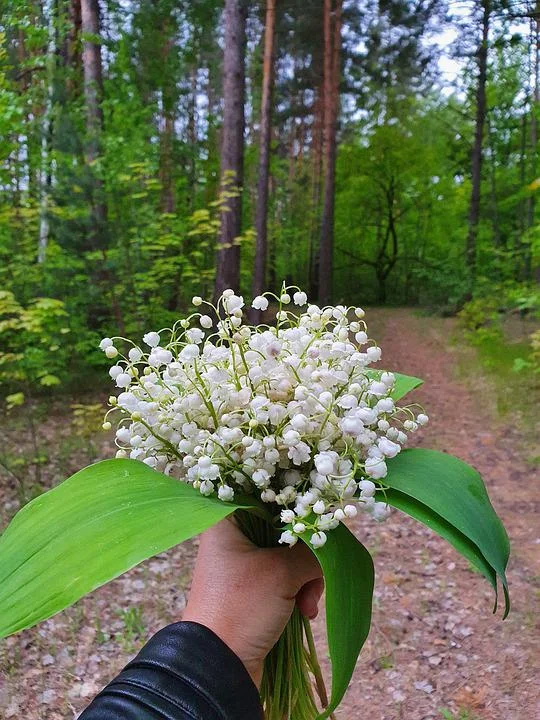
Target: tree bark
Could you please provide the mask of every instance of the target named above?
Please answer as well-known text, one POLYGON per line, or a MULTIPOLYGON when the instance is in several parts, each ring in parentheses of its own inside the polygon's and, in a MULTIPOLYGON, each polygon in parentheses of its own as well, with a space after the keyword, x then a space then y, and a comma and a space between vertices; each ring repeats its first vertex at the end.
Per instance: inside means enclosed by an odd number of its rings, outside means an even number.
POLYGON ((67 10, 68 29, 64 39, 64 44, 62 50, 63 59, 68 72, 66 84, 67 94, 74 97, 80 95, 81 91, 81 80, 80 76, 81 68, 81 45, 80 41, 82 17, 81 16, 81 0, 70 0, 67 10))
POLYGON ((316 96, 313 103, 313 120, 311 140, 312 180, 312 206, 308 253, 309 257, 308 277, 309 281, 309 293, 311 297, 318 297, 318 279, 320 228, 319 218, 320 214, 320 203, 322 175, 323 138, 324 116, 324 79, 316 90, 316 96))
POLYGON ((95 174, 93 165, 99 157, 103 118, 101 104, 103 93, 101 47, 99 42, 100 26, 100 16, 98 0, 81 0, 81 30, 84 36, 82 57, 84 77, 84 92, 86 111, 86 161, 90 170, 92 187, 91 192, 92 218, 91 245, 94 248, 99 246, 103 247, 107 218, 107 209, 104 196, 102 180, 95 174))
POLYGON ((162 45, 160 54, 163 70, 161 87, 162 115, 161 119, 159 173, 161 185, 161 210, 165 213, 173 214, 176 209, 176 199, 174 169, 175 163, 174 153, 175 145, 176 91, 176 78, 172 77, 170 60, 174 45, 174 24, 169 13, 165 9, 163 15, 161 15, 159 31, 162 45))
POLYGON ((99 249, 102 259, 102 277, 109 291, 112 310, 120 334, 124 334, 124 324, 122 312, 116 294, 115 281, 107 265, 107 210, 103 182, 95 170, 94 163, 100 158, 101 144, 101 136, 103 129, 103 116, 101 104, 103 97, 102 63, 100 39, 100 19, 99 0, 81 0, 81 31, 84 37, 82 56, 85 106, 86 112, 86 147, 85 152, 91 186, 90 190, 91 212, 91 230, 89 234, 89 250, 99 249))
POLYGON ((466 258, 469 272, 470 294, 476 273, 476 253, 481 194, 481 178, 483 155, 483 138, 486 115, 486 91, 489 29, 491 12, 491 0, 482 0, 482 37, 477 53, 478 79, 476 93, 476 109, 474 141, 471 160, 471 180, 472 184, 469 210, 468 229, 466 248, 466 258))
POLYGON ((262 93, 260 124, 259 157, 256 215, 256 243, 254 273, 252 287, 252 293, 254 297, 261 294, 265 289, 267 265, 267 241, 268 187, 270 158, 273 74, 274 37, 276 8, 276 0, 267 0, 265 26, 262 93))
POLYGON ((497 181, 495 155, 495 149, 492 125, 488 114, 486 119, 489 153, 489 167, 490 189, 491 213, 491 222, 493 234, 494 245, 499 248, 503 243, 499 222, 497 188, 497 181))
POLYGON ((221 191, 228 194, 221 213, 221 224, 216 266, 215 293, 216 300, 227 287, 238 291, 240 276, 240 248, 237 240, 241 231, 241 213, 242 209, 241 190, 243 178, 244 133, 245 58, 247 5, 244 0, 226 0, 224 13, 225 21, 225 43, 223 67, 223 91, 224 103, 221 160, 221 191))
MULTIPOLYGON (((537 156, 538 134, 538 119, 537 115, 540 109, 540 0, 536 1, 535 17, 531 19, 531 28, 533 55, 533 87, 531 109, 530 135, 531 151, 531 180, 535 180, 537 176, 537 156)), ((528 198, 527 217, 527 227, 532 227, 534 223, 535 201, 534 193, 531 193, 528 198)), ((526 270, 527 275, 530 276, 530 257, 528 257, 528 264, 529 266, 526 270)))
POLYGON ((336 139, 339 98, 341 43, 341 14, 342 0, 336 0, 333 8, 331 0, 324 0, 324 145, 325 155, 324 178, 324 200, 319 251, 319 266, 318 295, 321 306, 331 302, 332 290, 333 241, 334 219, 336 151, 336 139))
POLYGON ((190 92, 188 108, 188 129, 187 127, 189 162, 189 191, 188 208, 192 214, 194 210, 197 191, 197 161, 198 157, 197 116, 197 97, 198 93, 197 70, 197 64, 191 69, 190 76, 190 92))
POLYGON ((164 90, 163 125, 160 141, 160 168, 159 172, 161 185, 161 206, 162 212, 174 214, 176 205, 175 198, 173 172, 174 130, 175 117, 174 113, 174 109, 165 98, 166 93, 164 90))
POLYGON ((49 237, 50 226, 49 221, 49 201, 52 184, 52 176, 51 157, 53 125, 52 118, 54 87, 54 79, 56 63, 56 42, 55 19, 55 7, 50 3, 45 5, 44 9, 49 24, 46 62, 47 80, 46 78, 47 87, 42 127, 41 147, 39 229, 37 260, 41 263, 45 262, 49 237))

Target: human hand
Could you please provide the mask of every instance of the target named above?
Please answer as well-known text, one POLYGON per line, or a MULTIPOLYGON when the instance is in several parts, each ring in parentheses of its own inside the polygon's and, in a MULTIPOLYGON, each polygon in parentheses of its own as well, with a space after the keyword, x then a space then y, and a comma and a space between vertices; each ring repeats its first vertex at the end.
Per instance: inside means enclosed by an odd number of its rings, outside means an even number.
POLYGON ((296 604, 302 613, 312 619, 317 615, 319 602, 324 586, 320 566, 312 552, 301 542, 292 548, 261 549, 252 544, 232 521, 224 520, 201 536, 189 600, 182 619, 199 623, 209 628, 225 642, 243 662, 256 685, 260 684, 264 659, 279 638, 296 604))

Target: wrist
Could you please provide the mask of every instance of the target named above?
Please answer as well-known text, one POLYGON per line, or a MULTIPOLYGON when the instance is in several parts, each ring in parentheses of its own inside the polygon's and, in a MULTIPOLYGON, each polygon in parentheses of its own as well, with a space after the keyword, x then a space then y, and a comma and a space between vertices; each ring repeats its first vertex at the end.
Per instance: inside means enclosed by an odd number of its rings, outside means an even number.
POLYGON ((245 643, 242 638, 242 633, 231 623, 213 614, 198 610, 192 610, 188 604, 182 616, 182 620, 188 622, 195 622, 207 628, 222 640, 236 656, 240 659, 257 688, 259 689, 262 677, 264 658, 255 657, 254 653, 245 643))

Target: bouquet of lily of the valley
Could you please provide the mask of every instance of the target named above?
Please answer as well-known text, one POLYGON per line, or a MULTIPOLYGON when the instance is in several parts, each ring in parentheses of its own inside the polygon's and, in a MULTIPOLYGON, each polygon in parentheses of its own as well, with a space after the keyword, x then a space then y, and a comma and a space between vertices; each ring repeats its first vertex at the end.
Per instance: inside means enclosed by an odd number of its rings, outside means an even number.
POLYGON ((489 501, 483 482, 474 469, 454 457, 427 449, 404 449, 409 435, 429 421, 422 408, 402 400, 421 380, 371 368, 381 357, 381 349, 369 338, 362 308, 308 306, 305 292, 284 287, 280 296, 267 293, 252 300, 254 309, 266 312, 271 301, 277 308, 271 324, 244 325, 244 300, 227 289, 215 306, 195 296, 196 311, 169 329, 146 333, 140 346, 124 338, 105 338, 99 346, 113 363, 109 373, 120 393, 111 397, 103 428, 116 427, 117 458, 91 465, 21 509, 0 539, 0 637, 42 621, 145 559, 195 535, 232 514, 247 537, 260 546, 306 544, 318 558, 325 578, 327 631, 332 670, 330 699, 326 694, 309 624, 297 610, 266 661, 261 693, 268 720, 310 720, 329 717, 343 698, 370 625, 374 571, 370 554, 346 526, 349 519, 384 522, 394 506, 422 522, 448 540, 488 579, 497 594, 498 578, 503 586, 506 615, 509 605, 505 572, 509 550, 506 534, 489 501))

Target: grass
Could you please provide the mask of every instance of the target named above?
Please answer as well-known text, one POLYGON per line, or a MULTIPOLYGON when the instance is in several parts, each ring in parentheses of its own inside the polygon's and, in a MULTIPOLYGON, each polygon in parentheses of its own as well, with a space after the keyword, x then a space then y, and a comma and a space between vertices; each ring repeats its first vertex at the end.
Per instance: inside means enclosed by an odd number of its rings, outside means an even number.
MULTIPOLYGON (((487 398, 491 395, 491 403, 499 417, 511 422, 511 417, 515 416, 525 438, 534 441, 535 436, 536 410, 538 402, 540 383, 539 377, 533 370, 526 368, 516 373, 516 361, 523 360, 527 361, 531 354, 531 345, 523 340, 506 339, 507 334, 481 328, 475 333, 466 333, 458 329, 453 337, 454 349, 458 350, 457 372, 461 379, 465 379, 472 385, 484 384, 487 377, 489 387, 485 391, 483 397, 487 398)), ((539 458, 531 456, 528 461, 537 462, 539 458)))
POLYGON ((124 629, 120 639, 121 644, 124 650, 131 653, 136 647, 136 643, 140 637, 144 635, 146 629, 144 617, 142 608, 137 606, 132 606, 126 609, 119 609, 117 612, 123 623, 124 629))
POLYGON ((453 712, 445 708, 441 708, 439 712, 441 713, 441 717, 445 720, 481 720, 480 717, 474 714, 469 710, 464 708, 460 709, 456 712, 453 712))

